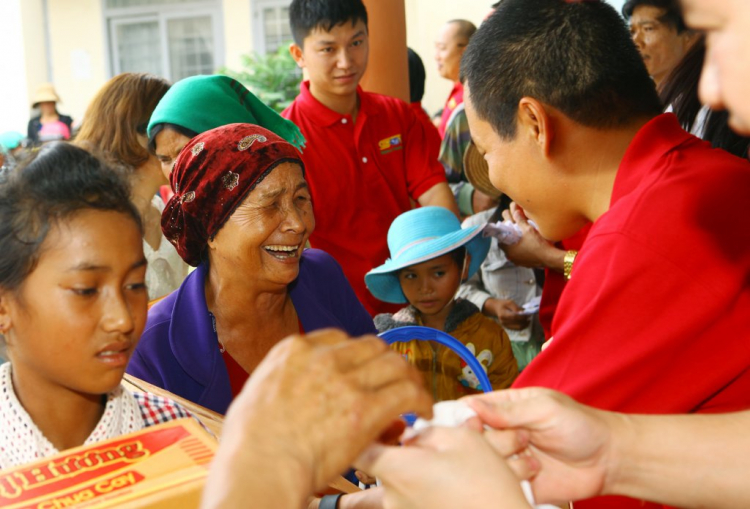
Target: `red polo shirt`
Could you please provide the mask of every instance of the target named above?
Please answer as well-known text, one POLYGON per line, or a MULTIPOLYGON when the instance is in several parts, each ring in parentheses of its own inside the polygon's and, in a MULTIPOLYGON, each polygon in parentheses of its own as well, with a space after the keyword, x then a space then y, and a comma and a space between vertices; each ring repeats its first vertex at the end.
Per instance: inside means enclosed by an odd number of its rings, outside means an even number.
POLYGON ((433 186, 446 180, 435 146, 429 142, 424 128, 406 103, 391 97, 358 90, 360 105, 355 123, 350 115, 338 114, 317 101, 309 91, 309 81, 301 84, 301 93, 282 115, 298 125, 308 142, 303 155, 308 183, 311 191, 316 222, 316 228, 310 240, 312 246, 328 252, 339 262, 359 299, 371 314, 397 311, 401 306, 388 305, 376 299, 365 287, 364 276, 370 269, 383 263, 388 258, 387 233, 391 223, 398 215, 412 208, 412 203, 433 186))
POLYGON ((440 134, 429 116, 422 106, 421 102, 414 102, 409 104, 410 107, 419 121, 421 122, 425 130, 429 143, 434 145, 434 149, 431 146, 430 150, 434 150, 439 154, 442 141, 440 134))
MULTIPOLYGON (((564 276, 564 274, 545 267, 545 276, 538 316, 544 332, 545 339, 549 339, 552 335, 551 329, 554 316, 563 290, 567 282, 564 276)), ((580 251, 590 228, 590 222, 578 232, 571 237, 560 242, 556 243, 556 247, 566 251, 571 250, 580 251)))
MULTIPOLYGON (((619 167, 609 209, 593 225, 573 267, 571 280, 566 285, 553 321, 553 341, 520 375, 513 387, 543 386, 559 390, 586 404, 605 409, 631 413, 728 412, 750 408, 750 348, 747 335, 750 304, 750 215, 746 211, 750 190, 750 163, 711 146, 682 130, 674 114, 664 114, 645 125, 634 138, 619 167)), ((576 508, 644 507, 637 500, 608 498, 574 503, 576 508)))
POLYGON ((440 125, 438 129, 441 138, 443 138, 449 121, 451 116, 455 110, 463 102, 464 86, 458 81, 454 86, 446 102, 442 113, 440 125))

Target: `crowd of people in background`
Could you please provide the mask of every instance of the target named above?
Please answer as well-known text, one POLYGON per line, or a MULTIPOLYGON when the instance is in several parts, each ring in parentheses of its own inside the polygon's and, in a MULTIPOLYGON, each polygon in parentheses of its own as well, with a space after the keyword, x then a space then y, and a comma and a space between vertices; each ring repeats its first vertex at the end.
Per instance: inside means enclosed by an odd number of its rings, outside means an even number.
POLYGON ((599 0, 500 0, 479 26, 457 18, 435 29, 435 66, 453 86, 438 116, 424 111, 425 62, 408 48, 410 102, 367 91, 360 86, 369 58, 368 12, 361 0, 292 0, 290 54, 305 73, 297 98, 279 115, 234 78, 218 75, 189 77, 173 84, 152 74, 124 73, 109 80, 91 101, 79 126, 57 110, 60 98, 50 83, 37 88, 27 134, 0 133, 0 362, 0 421, 8 432, 0 440, 0 469, 192 414, 168 397, 131 393, 121 382, 126 373, 226 417, 222 440, 205 489, 204 507, 240 507, 252 498, 259 507, 527 507, 535 501, 586 508, 745 506, 749 504, 747 422, 750 417, 750 356, 743 330, 750 309, 750 218, 742 206, 750 191, 750 108, 745 90, 750 71, 750 9, 744 0, 626 0, 621 13, 599 0), (472 414, 462 426, 408 434, 396 445, 379 440, 403 413, 430 419, 434 402, 459 400, 472 414), (408 336, 389 346, 381 339, 406 327, 424 327, 457 340, 457 348, 408 336), (347 495, 315 496, 338 474, 373 488, 347 495))

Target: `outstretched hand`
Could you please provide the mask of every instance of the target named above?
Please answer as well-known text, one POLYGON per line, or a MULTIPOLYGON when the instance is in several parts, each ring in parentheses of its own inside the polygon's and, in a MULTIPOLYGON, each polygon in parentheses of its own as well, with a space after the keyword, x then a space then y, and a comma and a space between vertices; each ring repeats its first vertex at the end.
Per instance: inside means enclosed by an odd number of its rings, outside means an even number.
POLYGON ((474 409, 482 423, 494 428, 516 430, 528 433, 529 449, 542 467, 531 482, 537 501, 558 504, 606 494, 615 474, 617 462, 614 438, 616 428, 627 425, 626 417, 620 414, 600 411, 580 404, 559 392, 538 388, 501 391, 465 398, 470 407, 474 409))
POLYGON ((469 427, 450 428, 436 427, 424 431, 402 447, 387 446, 379 444, 371 446, 357 461, 357 466, 377 476, 382 482, 385 489, 383 500, 385 509, 409 509, 414 508, 449 509, 460 507, 468 509, 494 507, 502 500, 502 506, 509 509, 530 509, 520 488, 519 479, 529 479, 538 469, 538 465, 531 456, 519 454, 527 445, 524 433, 490 431, 486 434, 469 427))

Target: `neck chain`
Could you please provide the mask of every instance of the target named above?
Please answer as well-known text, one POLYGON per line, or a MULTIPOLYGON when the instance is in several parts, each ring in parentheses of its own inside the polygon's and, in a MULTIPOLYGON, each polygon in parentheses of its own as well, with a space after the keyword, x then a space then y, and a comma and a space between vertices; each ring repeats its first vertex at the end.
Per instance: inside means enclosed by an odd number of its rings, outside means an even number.
POLYGON ((216 321, 215 317, 213 313, 209 311, 209 315, 211 319, 212 325, 213 330, 216 335, 216 336, 220 351, 223 354, 226 350, 226 349, 221 341, 218 337, 217 329, 216 325, 216 321))

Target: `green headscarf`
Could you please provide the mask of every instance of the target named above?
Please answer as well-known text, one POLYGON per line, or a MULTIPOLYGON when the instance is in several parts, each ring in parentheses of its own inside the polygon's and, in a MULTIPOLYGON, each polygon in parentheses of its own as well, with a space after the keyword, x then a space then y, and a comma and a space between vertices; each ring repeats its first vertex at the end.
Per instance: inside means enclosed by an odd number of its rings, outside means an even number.
POLYGON ((183 79, 174 84, 159 102, 150 119, 147 132, 152 144, 152 130, 155 125, 165 123, 175 124, 193 131, 199 134, 224 125, 236 123, 248 123, 258 125, 273 132, 300 150, 305 147, 306 140, 297 126, 289 120, 285 119, 261 101, 241 84, 228 76, 218 75, 202 75, 183 79))

